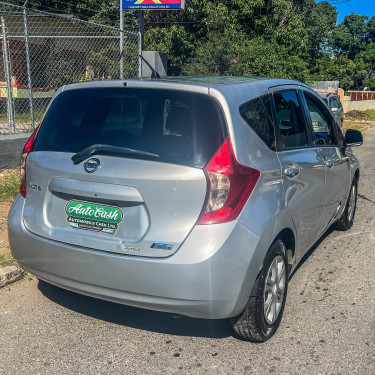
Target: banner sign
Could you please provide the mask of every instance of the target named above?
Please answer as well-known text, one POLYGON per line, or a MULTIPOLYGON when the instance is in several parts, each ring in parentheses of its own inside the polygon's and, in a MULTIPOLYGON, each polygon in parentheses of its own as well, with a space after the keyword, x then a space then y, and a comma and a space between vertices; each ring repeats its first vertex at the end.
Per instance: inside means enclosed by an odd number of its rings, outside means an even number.
POLYGON ((123 9, 136 9, 140 10, 149 9, 154 9, 175 10, 185 9, 185 0, 122 0, 123 9))

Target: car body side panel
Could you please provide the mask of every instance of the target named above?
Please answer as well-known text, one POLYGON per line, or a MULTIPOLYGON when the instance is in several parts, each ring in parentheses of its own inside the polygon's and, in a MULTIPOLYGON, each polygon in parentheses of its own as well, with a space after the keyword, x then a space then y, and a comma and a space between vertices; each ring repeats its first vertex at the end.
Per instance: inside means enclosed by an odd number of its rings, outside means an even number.
POLYGON ((318 147, 318 151, 326 164, 325 173, 325 183, 326 205, 325 216, 328 223, 332 222, 345 207, 351 182, 349 158, 344 157, 341 153, 339 147, 329 146, 318 147))
POLYGON ((350 158, 350 177, 351 175, 350 181, 352 181, 355 175, 356 171, 360 169, 360 162, 352 152, 351 148, 349 146, 346 151, 346 156, 350 158))
POLYGON ((324 221, 325 203, 325 166, 315 147, 311 148, 299 149, 280 152, 279 154, 284 170, 291 163, 297 164, 300 169, 299 174, 292 178, 283 174, 283 185, 285 189, 285 203, 290 209, 294 224, 295 222, 297 236, 296 241, 296 253, 297 259, 300 259, 305 251, 314 243, 323 232, 329 222, 324 221))
MULTIPOLYGON (((282 230, 287 228, 295 232, 295 228, 289 208, 285 203, 285 193, 281 171, 280 161, 277 153, 268 147, 242 118, 237 107, 234 103, 237 98, 230 97, 233 102, 231 106, 221 94, 210 90, 211 95, 213 92, 223 108, 226 108, 225 114, 228 122, 232 127, 229 132, 236 145, 236 156, 239 163, 258 170, 262 173, 248 201, 244 207, 238 219, 252 231, 261 237, 267 251, 276 237, 282 230)), ((256 97, 266 95, 268 90, 256 95, 256 97)), ((249 100, 253 99, 253 93, 249 93, 249 100)), ((264 258, 266 252, 261 256, 264 258)))

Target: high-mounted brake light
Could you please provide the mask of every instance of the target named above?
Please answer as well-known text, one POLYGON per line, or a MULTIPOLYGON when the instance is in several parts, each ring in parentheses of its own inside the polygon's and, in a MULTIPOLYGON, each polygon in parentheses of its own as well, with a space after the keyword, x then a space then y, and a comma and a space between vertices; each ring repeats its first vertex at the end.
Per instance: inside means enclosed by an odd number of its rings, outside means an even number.
POLYGON ((260 171, 239 164, 236 159, 229 136, 221 146, 204 169, 207 180, 207 195, 205 204, 202 212, 197 224, 203 225, 229 222, 237 218, 248 199, 260 175, 260 171))
POLYGON ((19 192, 22 197, 26 198, 27 183, 26 182, 26 161, 29 154, 32 150, 35 140, 36 135, 38 131, 39 127, 37 127, 32 134, 25 144, 22 151, 20 161, 20 175, 21 183, 20 187, 19 192))

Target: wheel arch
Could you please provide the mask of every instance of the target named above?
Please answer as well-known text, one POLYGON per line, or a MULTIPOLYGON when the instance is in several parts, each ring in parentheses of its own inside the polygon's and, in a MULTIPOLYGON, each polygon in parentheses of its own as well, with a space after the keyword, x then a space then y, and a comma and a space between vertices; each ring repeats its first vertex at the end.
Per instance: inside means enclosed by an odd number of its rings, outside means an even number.
POLYGON ((296 244, 295 237, 293 230, 289 228, 285 228, 279 232, 276 236, 272 244, 278 240, 282 240, 287 250, 288 263, 292 266, 293 262, 295 252, 295 248, 296 244))
POLYGON ((289 271, 294 263, 295 256, 296 240, 294 232, 290 227, 285 227, 282 229, 274 232, 276 236, 264 236, 262 241, 261 237, 254 255, 250 264, 252 266, 248 268, 241 289, 239 296, 230 316, 236 316, 244 310, 248 301, 254 283, 261 273, 264 266, 264 261, 268 252, 274 243, 280 239, 284 243, 287 252, 288 262, 290 266, 289 271), (273 240, 270 239, 273 237, 273 240))
POLYGON ((354 174, 354 176, 357 180, 358 183, 360 176, 360 172, 359 167, 354 174))

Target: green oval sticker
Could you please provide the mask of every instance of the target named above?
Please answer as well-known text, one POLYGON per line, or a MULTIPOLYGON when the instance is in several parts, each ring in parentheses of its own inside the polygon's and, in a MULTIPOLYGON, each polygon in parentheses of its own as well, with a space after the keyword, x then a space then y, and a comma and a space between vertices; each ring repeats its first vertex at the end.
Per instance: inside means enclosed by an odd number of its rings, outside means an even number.
POLYGON ((67 203, 65 207, 66 214, 68 215, 67 220, 71 226, 75 228, 92 230, 97 231, 102 231, 108 233, 113 234, 117 228, 117 224, 123 219, 123 213, 120 208, 113 206, 101 205, 87 202, 71 200, 67 203))

